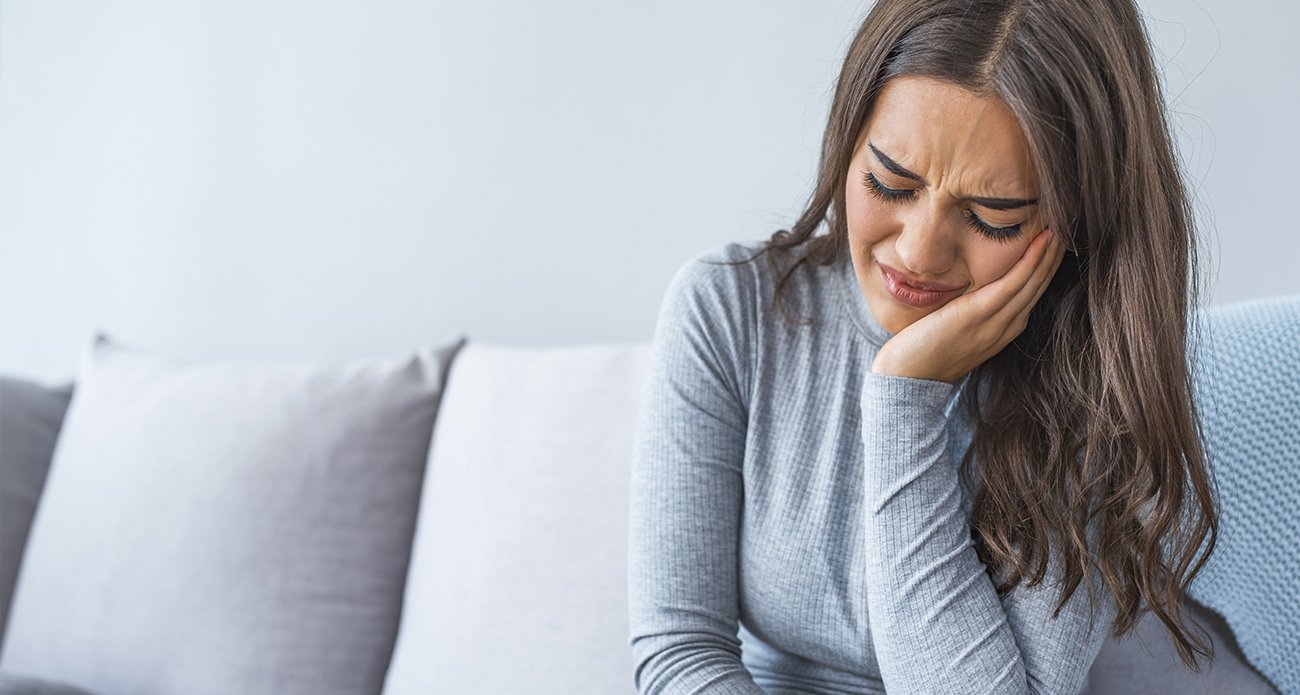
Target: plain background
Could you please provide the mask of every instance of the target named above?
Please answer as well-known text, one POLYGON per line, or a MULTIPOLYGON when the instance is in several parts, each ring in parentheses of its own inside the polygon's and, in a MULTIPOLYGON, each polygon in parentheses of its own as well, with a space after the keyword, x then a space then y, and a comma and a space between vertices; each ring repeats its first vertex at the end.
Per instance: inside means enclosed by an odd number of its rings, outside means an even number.
MULTIPOLYGON (((759 240, 792 223, 809 193, 833 83, 849 39, 871 3, 756 0, 720 2, 313 0, 282 1, 222 0, 0 0, 0 372, 48 381, 73 378, 77 356, 96 329, 153 351, 189 358, 324 361, 398 353, 465 335, 471 340, 529 347, 649 341, 666 281, 689 256, 722 242, 759 240)), ((1299 5, 1281 1, 1142 1, 1154 37, 1184 164, 1192 178, 1203 243, 1207 305, 1300 291, 1294 200, 1300 180, 1300 143, 1293 128, 1300 103, 1299 5)))

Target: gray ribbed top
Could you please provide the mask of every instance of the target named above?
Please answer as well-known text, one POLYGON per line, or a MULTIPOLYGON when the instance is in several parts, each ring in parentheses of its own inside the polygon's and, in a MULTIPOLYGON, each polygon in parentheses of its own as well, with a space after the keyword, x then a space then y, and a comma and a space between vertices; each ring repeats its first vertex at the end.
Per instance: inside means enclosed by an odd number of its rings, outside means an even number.
POLYGON ((969 426, 953 406, 962 384, 872 373, 870 363, 890 334, 875 322, 848 255, 830 267, 802 267, 788 282, 784 299, 795 318, 812 317, 812 326, 793 327, 770 304, 775 280, 764 257, 734 268, 706 262, 748 258, 758 241, 711 248, 686 262, 668 284, 654 333, 652 366, 637 424, 629 522, 629 619, 639 693, 1040 693, 1078 693, 1115 612, 1114 600, 1103 601, 1092 630, 1086 591, 1081 583, 1057 619, 1050 618, 1057 596, 1055 555, 1043 584, 1018 588, 1000 601, 969 537, 970 494, 959 483, 956 467, 969 441, 969 426))

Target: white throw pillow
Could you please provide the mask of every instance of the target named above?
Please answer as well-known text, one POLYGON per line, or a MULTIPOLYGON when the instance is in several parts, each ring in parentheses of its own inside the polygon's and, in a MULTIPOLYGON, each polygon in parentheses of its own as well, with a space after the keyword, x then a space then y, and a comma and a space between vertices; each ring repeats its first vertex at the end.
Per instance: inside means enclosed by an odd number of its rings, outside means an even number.
POLYGON ((649 365, 649 343, 529 349, 470 343, 454 362, 439 417, 423 492, 399 637, 384 690, 385 695, 423 695, 428 693, 561 695, 631 693, 634 666, 627 640, 627 510, 635 425, 649 365))

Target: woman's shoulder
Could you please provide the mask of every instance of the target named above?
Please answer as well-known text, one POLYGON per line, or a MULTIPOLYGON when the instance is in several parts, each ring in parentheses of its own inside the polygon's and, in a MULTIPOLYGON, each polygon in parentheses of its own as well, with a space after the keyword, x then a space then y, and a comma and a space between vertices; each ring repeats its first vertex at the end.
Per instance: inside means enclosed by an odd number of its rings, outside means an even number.
POLYGON ((768 262, 761 253, 764 241, 741 240, 717 244, 693 253, 675 271, 664 294, 656 332, 661 340, 675 342, 680 348, 674 351, 678 359, 686 355, 709 362, 712 369, 727 375, 738 395, 747 393, 763 334, 760 322, 765 293, 770 292, 768 262))
POLYGON ((711 292, 733 300, 748 300, 755 308, 765 300, 770 300, 779 278, 785 294, 801 298, 808 293, 808 285, 825 285, 833 282, 835 268, 830 266, 818 266, 808 262, 800 264, 801 249, 783 249, 769 246, 769 239, 756 239, 723 242, 696 252, 678 268, 673 283, 711 292), (802 265, 801 272, 791 272, 791 265, 802 265))
POLYGON ((751 334, 746 337, 752 340, 784 340, 789 338, 782 329, 772 328, 784 316, 802 319, 835 315, 842 309, 844 301, 842 286, 846 281, 856 285, 842 260, 826 263, 815 263, 804 248, 783 249, 768 246, 769 239, 727 241, 705 248, 695 253, 679 266, 670 283, 665 299, 679 310, 689 308, 696 317, 726 321, 731 328, 751 334))
POLYGON ((733 240, 707 247, 693 254, 678 268, 678 274, 690 275, 699 280, 711 281, 715 283, 727 283, 748 282, 762 269, 764 240, 733 240))
POLYGON ((700 250, 692 255, 678 267, 669 283, 665 300, 682 304, 708 315, 738 318, 754 309, 759 298, 758 291, 765 283, 766 263, 762 256, 763 241, 729 241, 700 250))

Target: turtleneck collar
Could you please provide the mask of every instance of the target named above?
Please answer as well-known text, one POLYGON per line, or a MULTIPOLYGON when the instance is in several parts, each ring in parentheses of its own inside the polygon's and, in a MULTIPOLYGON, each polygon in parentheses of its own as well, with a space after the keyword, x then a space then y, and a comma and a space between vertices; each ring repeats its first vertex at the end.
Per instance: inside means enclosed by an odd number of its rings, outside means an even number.
POLYGON ((859 283, 850 252, 845 248, 839 259, 835 261, 833 274, 835 283, 839 289, 842 304, 850 320, 871 344, 879 348, 894 335, 886 330, 878 323, 871 310, 865 295, 859 283))
MULTIPOLYGON (((851 255, 846 249, 841 257, 833 265, 834 284, 838 287, 842 304, 849 320, 864 337, 878 349, 895 335, 882 327, 876 320, 857 278, 851 255)), ((971 377, 969 372, 957 382, 945 409, 945 414, 951 414, 960 393, 971 377)))

